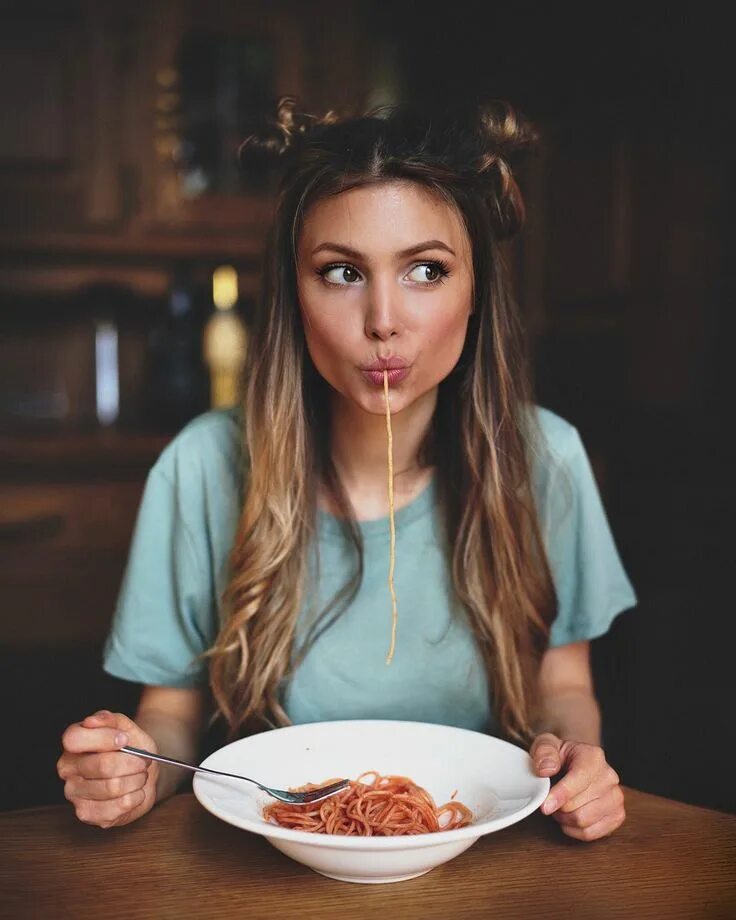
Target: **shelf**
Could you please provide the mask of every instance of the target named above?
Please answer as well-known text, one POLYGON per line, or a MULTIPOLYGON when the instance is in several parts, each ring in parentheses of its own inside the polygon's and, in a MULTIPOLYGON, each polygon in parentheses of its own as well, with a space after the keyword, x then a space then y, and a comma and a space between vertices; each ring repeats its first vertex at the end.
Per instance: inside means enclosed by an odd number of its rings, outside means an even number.
POLYGON ((123 473, 140 475, 150 467, 173 437, 173 433, 129 431, 92 431, 76 433, 41 434, 21 432, 0 434, 0 475, 7 479, 28 478, 75 478, 80 475, 104 478, 123 473))
POLYGON ((147 235, 117 234, 102 231, 88 232, 51 233, 47 232, 17 234, 0 231, 0 250, 3 254, 2 260, 8 264, 16 256, 35 256, 59 262, 75 262, 97 258, 133 264, 159 264, 162 260, 187 258, 191 259, 204 258, 229 259, 241 264, 258 266, 262 257, 264 240, 261 236, 249 236, 234 232, 228 235, 203 233, 182 235, 158 234, 147 235))

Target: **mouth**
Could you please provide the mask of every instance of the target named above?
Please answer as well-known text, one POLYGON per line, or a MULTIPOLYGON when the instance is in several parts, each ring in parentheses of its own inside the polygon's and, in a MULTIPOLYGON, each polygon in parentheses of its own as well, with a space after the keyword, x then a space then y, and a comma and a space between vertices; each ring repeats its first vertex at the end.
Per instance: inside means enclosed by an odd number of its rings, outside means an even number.
MULTIPOLYGON (((388 382, 390 387, 404 380, 410 372, 412 366, 405 366, 394 368, 387 368, 388 382)), ((366 381, 374 386, 383 387, 384 383, 384 369, 361 369, 361 373, 366 381)))

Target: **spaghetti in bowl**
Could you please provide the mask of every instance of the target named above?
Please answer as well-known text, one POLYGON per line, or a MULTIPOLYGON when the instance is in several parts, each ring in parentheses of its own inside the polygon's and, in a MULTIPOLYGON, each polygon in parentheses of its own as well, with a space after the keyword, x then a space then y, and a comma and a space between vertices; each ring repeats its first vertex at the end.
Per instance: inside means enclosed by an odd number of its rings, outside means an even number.
POLYGON ((336 777, 356 780, 365 774, 406 777, 429 794, 438 807, 455 800, 464 804, 472 814, 471 822, 451 829, 391 836, 318 833, 279 825, 263 816, 275 800, 254 785, 233 779, 196 773, 193 785, 195 796, 206 809, 224 821, 267 838, 273 846, 295 860, 328 877, 346 881, 372 883, 398 881, 421 875, 462 853, 480 837, 515 823, 536 810, 549 792, 549 779, 534 775, 527 751, 500 739, 465 729, 428 723, 382 720, 348 720, 305 724, 269 731, 233 742, 212 753, 201 766, 253 777, 277 788, 294 788, 336 777))

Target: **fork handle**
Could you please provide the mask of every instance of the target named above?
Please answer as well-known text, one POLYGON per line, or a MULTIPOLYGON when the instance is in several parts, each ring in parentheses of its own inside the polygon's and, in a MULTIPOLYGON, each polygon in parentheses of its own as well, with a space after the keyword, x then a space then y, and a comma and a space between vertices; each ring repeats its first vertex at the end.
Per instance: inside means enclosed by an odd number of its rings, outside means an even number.
POLYGON ((197 766, 172 758, 165 757, 145 750, 129 746, 123 746, 120 751, 137 756, 154 760, 159 762, 176 766, 187 769, 193 772, 203 772, 226 777, 241 779, 250 782, 263 789, 260 783, 249 778, 239 775, 197 766))

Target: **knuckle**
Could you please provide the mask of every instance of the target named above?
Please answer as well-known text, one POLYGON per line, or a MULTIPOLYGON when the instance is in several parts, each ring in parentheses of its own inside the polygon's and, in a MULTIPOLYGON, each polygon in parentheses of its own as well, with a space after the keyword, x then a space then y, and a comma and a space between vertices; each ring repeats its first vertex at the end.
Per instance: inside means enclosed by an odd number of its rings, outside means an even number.
POLYGON ((125 789, 125 780, 119 776, 115 776, 106 781, 106 790, 110 798, 118 798, 124 795, 125 789))
POLYGON ((70 750, 70 742, 73 746, 77 733, 77 725, 70 725, 63 731, 61 739, 63 748, 66 750, 70 750))
POLYGON ((73 803, 76 798, 71 784, 67 782, 64 786, 63 792, 65 799, 73 803))
POLYGON ((94 820, 91 808, 85 801, 78 801, 75 806, 75 813, 77 818, 84 823, 95 823, 94 820))
POLYGON ((116 775, 116 759, 114 756, 100 755, 98 762, 99 774, 101 778, 109 780, 113 779, 116 775))
POLYGON ((121 797, 110 802, 111 820, 116 820, 123 815, 130 811, 130 808, 125 805, 125 797, 121 797))
POLYGON ((90 779, 101 779, 106 778, 104 772, 105 768, 104 757, 100 754, 90 754, 84 760, 83 770, 85 778, 90 779))
POLYGON ((618 774, 613 767, 609 765, 607 771, 607 780, 613 785, 619 786, 620 782, 620 778, 618 774))
POLYGON ((97 761, 98 755, 93 754, 81 755, 76 763, 74 773, 78 776, 85 780, 98 778, 97 769, 97 761))
POLYGON ((125 795, 120 799, 121 807, 121 813, 126 813, 131 811, 139 805, 141 801, 141 796, 140 791, 135 791, 125 795))

